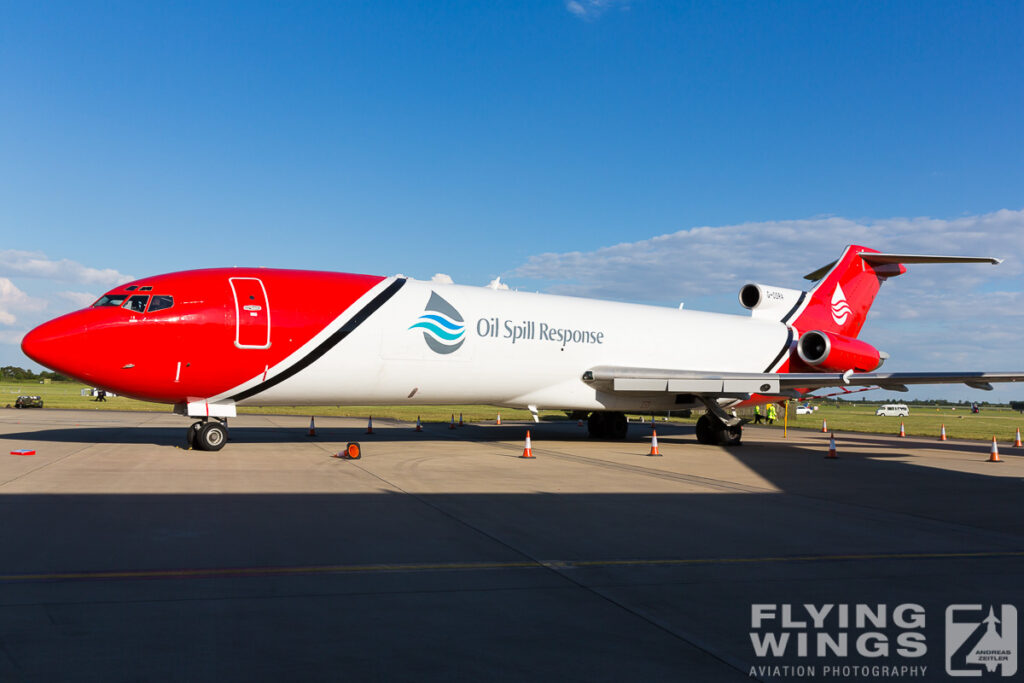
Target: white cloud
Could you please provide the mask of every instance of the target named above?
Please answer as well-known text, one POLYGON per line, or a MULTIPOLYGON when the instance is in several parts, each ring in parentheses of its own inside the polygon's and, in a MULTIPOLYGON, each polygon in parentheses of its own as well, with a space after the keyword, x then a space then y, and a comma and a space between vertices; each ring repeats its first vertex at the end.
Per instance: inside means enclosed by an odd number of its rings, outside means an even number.
POLYGON ((87 292, 69 291, 58 291, 56 296, 65 301, 70 303, 76 308, 84 308, 89 306, 99 298, 97 294, 87 292))
POLYGON ((486 287, 497 290, 508 290, 509 286, 506 284, 501 282, 500 276, 487 283, 486 287))
POLYGON ((630 6, 629 0, 567 0, 564 5, 568 11, 579 18, 587 20, 592 20, 598 18, 607 10, 616 5, 626 11, 630 6))
POLYGON ((956 286, 976 286, 984 280, 1019 276, 1024 270, 1019 255, 1024 254, 1024 211, 1004 210, 989 214, 947 220, 924 218, 859 221, 835 217, 749 223, 717 227, 697 227, 636 242, 619 244, 586 252, 548 253, 536 255, 511 272, 514 276, 549 281, 548 292, 618 299, 676 301, 682 297, 719 293, 752 280, 796 288, 806 283, 801 276, 837 258, 845 244, 855 243, 890 252, 989 255, 1008 258, 998 269, 987 266, 916 266, 926 274, 919 282, 948 286, 952 277, 956 286))
POLYGON ((11 325, 17 323, 17 317, 12 311, 29 311, 40 312, 47 307, 47 302, 42 299, 31 297, 21 290, 8 278, 0 277, 0 324, 11 325))
POLYGON ((569 0, 566 4, 566 8, 572 13, 578 16, 585 16, 587 11, 585 7, 581 3, 574 0, 569 0))
POLYGON ((431 282, 438 284, 453 284, 453 279, 449 275, 442 273, 437 273, 431 278, 431 282))
POLYGON ((42 253, 16 250, 0 250, 0 275, 40 278, 90 285, 96 285, 108 287, 135 279, 135 277, 110 268, 100 269, 85 266, 75 261, 68 259, 52 260, 42 253))

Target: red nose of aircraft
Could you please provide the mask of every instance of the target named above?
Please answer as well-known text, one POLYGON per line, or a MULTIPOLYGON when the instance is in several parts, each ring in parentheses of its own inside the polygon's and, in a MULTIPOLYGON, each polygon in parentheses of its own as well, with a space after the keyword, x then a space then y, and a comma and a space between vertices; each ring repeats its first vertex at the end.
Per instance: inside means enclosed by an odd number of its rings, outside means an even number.
POLYGON ((78 377, 82 377, 83 365, 84 342, 89 328, 78 312, 65 315, 40 325, 29 332, 23 339, 21 345, 23 352, 37 363, 62 373, 78 377))

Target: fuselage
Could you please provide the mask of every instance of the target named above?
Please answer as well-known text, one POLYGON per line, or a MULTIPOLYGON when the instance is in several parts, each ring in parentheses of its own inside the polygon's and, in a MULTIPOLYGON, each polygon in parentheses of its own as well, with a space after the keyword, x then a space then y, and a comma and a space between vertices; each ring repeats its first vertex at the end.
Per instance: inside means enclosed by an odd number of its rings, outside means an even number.
POLYGON ((763 372, 775 370, 787 355, 791 334, 787 324, 771 319, 419 281, 411 279, 310 271, 234 268, 179 272, 139 280, 113 289, 92 307, 60 317, 31 331, 22 344, 26 353, 40 363, 104 389, 145 400, 179 404, 199 401, 244 405, 473 403, 572 410, 668 410, 680 407, 671 395, 634 397, 601 393, 581 380, 583 372, 594 366, 623 365, 724 372, 763 372))

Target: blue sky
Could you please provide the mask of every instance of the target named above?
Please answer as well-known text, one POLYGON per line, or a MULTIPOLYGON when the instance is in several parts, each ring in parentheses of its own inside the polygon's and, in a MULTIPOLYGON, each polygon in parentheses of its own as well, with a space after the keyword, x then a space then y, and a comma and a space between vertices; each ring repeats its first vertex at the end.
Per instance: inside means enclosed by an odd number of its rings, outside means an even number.
POLYGON ((885 341, 893 369, 938 369, 935 364, 1024 370, 1017 348, 1023 325, 1016 311, 1023 289, 1024 88, 1024 5, 1017 3, 676 3, 553 0, 522 3, 1 3, 0 15, 0 363, 28 364, 16 344, 28 326, 76 306, 122 277, 218 265, 295 267, 431 277, 441 271, 461 283, 482 285, 498 275, 515 287, 582 294, 737 312, 734 293, 749 278, 797 288, 799 276, 834 258, 844 244, 864 235, 892 250, 973 253, 983 247, 1008 260, 997 269, 915 271, 883 288, 877 319, 864 329, 885 341), (935 349, 994 316, 994 333, 936 357, 935 349), (614 257, 618 290, 593 266, 606 257, 614 257), (656 270, 650 274, 651 245, 675 244, 656 270), (956 282, 955 295, 937 291, 956 282))

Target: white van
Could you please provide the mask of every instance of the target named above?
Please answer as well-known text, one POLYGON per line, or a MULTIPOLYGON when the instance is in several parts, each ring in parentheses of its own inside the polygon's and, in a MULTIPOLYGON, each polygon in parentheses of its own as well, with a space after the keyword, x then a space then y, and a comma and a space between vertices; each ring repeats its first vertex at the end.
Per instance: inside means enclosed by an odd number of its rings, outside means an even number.
POLYGON ((874 415, 879 416, 905 417, 909 416, 909 407, 905 404, 886 404, 879 407, 874 415))

